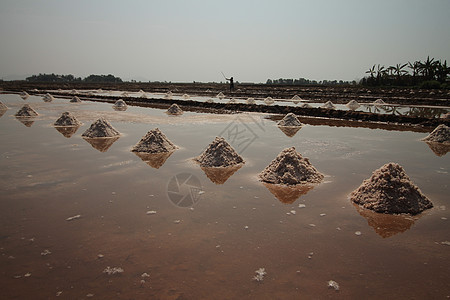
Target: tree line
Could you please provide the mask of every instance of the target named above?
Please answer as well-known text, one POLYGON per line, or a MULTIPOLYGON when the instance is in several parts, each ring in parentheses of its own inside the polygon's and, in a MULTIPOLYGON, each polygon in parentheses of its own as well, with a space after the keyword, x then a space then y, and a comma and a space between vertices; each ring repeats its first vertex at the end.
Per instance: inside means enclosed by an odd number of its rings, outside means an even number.
POLYGON ((323 80, 319 81, 302 78, 296 79, 285 79, 282 78, 278 79, 268 79, 266 82, 267 85, 352 85, 356 84, 356 81, 352 81, 334 80, 323 80))
POLYGON ((106 75, 90 75, 84 78, 72 76, 71 74, 67 75, 60 75, 52 73, 53 74, 40 74, 38 75, 33 75, 26 78, 26 81, 31 82, 78 82, 101 83, 105 83, 103 82, 112 83, 121 83, 122 81, 121 77, 116 77, 110 74, 106 75))
POLYGON ((365 73, 369 75, 363 78, 360 83, 369 86, 418 86, 424 88, 449 88, 448 82, 450 73, 450 69, 447 65, 447 61, 436 60, 428 56, 426 60, 405 63, 387 67, 380 65, 374 65, 365 72, 365 73))

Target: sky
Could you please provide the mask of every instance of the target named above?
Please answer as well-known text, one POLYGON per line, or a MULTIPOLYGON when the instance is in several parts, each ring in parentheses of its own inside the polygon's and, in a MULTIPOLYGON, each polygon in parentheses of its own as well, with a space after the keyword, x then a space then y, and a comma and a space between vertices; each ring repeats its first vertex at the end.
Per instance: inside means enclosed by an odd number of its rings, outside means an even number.
POLYGON ((204 0, 126 0, 0 0, 0 79, 11 80, 41 73, 72 74, 77 77, 85 77, 91 74, 112 74, 126 80, 188 82, 224 82, 221 72, 240 82, 264 82, 268 79, 289 78, 304 78, 318 80, 357 80, 365 76, 365 71, 375 64, 388 66, 411 61, 424 60, 429 56, 439 60, 450 60, 450 0, 273 0, 230 0, 226 1, 204 0))

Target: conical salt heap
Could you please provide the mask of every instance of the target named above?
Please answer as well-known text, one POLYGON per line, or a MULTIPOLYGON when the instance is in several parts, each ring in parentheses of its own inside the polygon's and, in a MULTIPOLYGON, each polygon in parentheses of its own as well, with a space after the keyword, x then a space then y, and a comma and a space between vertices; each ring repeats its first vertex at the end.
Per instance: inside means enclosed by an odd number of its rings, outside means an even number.
POLYGON ((207 149, 199 156, 194 159, 196 161, 200 164, 201 167, 227 167, 236 165, 242 163, 244 163, 243 159, 227 141, 222 137, 216 137, 212 143, 208 145, 207 149))
POLYGON ((295 104, 297 104, 302 100, 301 97, 297 96, 299 95, 294 95, 292 98, 292 102, 295 104))
POLYGON ((444 124, 442 124, 437 127, 426 137, 422 140, 424 141, 433 143, 437 143, 450 144, 450 127, 449 127, 444 124))
POLYGON ((345 105, 349 108, 353 110, 355 110, 360 107, 360 105, 356 100, 352 100, 350 101, 345 105))
POLYGON ((368 179, 364 180, 360 186, 350 194, 350 200, 355 203, 360 205, 364 208, 372 210, 379 213, 396 214, 400 214, 405 213, 415 215, 425 210, 433 207, 431 202, 410 179, 401 166, 395 163, 388 163, 373 172, 372 176, 368 179))
POLYGON ((157 153, 171 152, 179 148, 171 142, 158 128, 154 128, 156 129, 151 130, 133 147, 131 151, 134 152, 157 153))
POLYGON ((26 100, 30 95, 25 91, 24 91, 20 93, 20 97, 24 100, 26 100))
POLYGON ((0 111, 7 110, 8 108, 5 104, 0 101, 0 111))
POLYGON ((183 94, 182 97, 182 99, 187 100, 191 99, 189 98, 191 97, 187 94, 183 94))
POLYGON ((334 104, 330 101, 327 101, 323 106, 322 104, 321 108, 328 109, 334 109, 336 108, 334 104))
POLYGON ((54 98, 51 94, 47 93, 48 94, 44 95, 42 99, 46 102, 51 102, 55 99, 54 98))
POLYGON ((79 97, 78 96, 74 96, 70 101, 72 103, 80 103, 81 101, 79 97))
POLYGON ((222 93, 224 92, 219 92, 216 97, 220 99, 222 99, 226 96, 222 93))
POLYGON ((299 127, 303 125, 298 119, 295 114, 291 113, 289 113, 280 121, 279 121, 277 125, 279 126, 294 127, 299 127))
POLYGON ((266 105, 270 105, 274 103, 274 102, 273 98, 269 96, 270 97, 266 97, 264 100, 264 102, 266 105))
POLYGON ((294 147, 284 149, 259 175, 258 175, 261 181, 274 184, 279 184, 292 185, 314 183, 320 183, 325 176, 312 166, 308 159, 301 156, 295 149, 294 147))
POLYGON ((254 98, 250 97, 246 100, 247 105, 248 104, 256 104, 256 102, 254 98))
POLYGON ((53 125, 55 126, 59 126, 76 127, 81 126, 81 122, 77 120, 75 116, 74 116, 69 112, 64 112, 61 116, 61 117, 56 120, 53 125))
POLYGON ((121 99, 118 100, 114 103, 113 108, 119 110, 123 110, 127 109, 127 105, 125 101, 121 99))
POLYGON ((179 106, 175 103, 171 105, 167 111, 168 114, 173 115, 181 115, 183 112, 179 106))
POLYGON ((116 137, 120 135, 120 133, 115 129, 112 126, 105 118, 101 117, 90 126, 90 128, 85 131, 82 135, 82 137, 91 138, 105 138, 116 137))
POLYGON ((375 105, 386 105, 386 104, 381 98, 376 100, 372 103, 375 105))
POLYGON ((14 115, 17 117, 33 117, 38 115, 38 113, 34 110, 27 104, 24 104, 22 108, 14 115))

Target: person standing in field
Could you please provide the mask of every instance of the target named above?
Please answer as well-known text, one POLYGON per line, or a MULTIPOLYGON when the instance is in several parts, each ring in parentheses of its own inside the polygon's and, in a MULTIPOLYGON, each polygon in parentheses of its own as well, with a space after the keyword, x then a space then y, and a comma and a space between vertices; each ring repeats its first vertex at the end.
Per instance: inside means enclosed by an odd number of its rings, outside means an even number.
POLYGON ((230 77, 229 79, 225 77, 226 80, 230 81, 230 91, 231 93, 234 88, 234 82, 233 77, 230 77))

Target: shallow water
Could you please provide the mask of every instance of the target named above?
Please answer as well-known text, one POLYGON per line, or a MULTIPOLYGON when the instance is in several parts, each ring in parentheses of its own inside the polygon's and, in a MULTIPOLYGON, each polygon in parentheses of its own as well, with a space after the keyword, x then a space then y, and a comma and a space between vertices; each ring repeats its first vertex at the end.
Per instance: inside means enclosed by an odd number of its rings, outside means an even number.
POLYGON ((10 108, 0 118, 0 271, 1 280, 0 299, 54 298, 75 299, 93 298, 106 299, 213 299, 384 298, 444 298, 450 295, 450 246, 443 242, 449 241, 449 154, 437 155, 421 140, 427 133, 318 125, 305 125, 290 138, 262 114, 217 115, 186 112, 180 116, 169 116, 162 110, 129 106, 126 111, 114 111, 111 104, 94 102, 70 103, 68 99, 57 99, 47 104, 34 95, 24 102, 18 95, 0 95, 0 100, 10 108), (400 163, 410 177, 433 202, 434 208, 414 218, 402 216, 392 217, 359 210, 346 197, 378 168, 389 161, 400 163), (298 192, 299 198, 279 199, 255 177, 283 149, 293 146, 326 176, 326 181, 310 190, 298 192), (221 175, 203 170, 191 161, 218 135, 225 137, 247 161, 240 169, 221 175), (179 149, 167 157, 147 163, 129 150, 148 132, 157 126, 179 149), (122 135, 101 152, 80 136, 99 116, 105 116, 122 135), (68 138, 50 125, 66 110, 72 113, 84 124, 68 138), (29 103, 40 115, 25 125, 13 116, 24 103, 29 103), (251 280, 259 268, 265 268, 267 274, 261 282, 251 280), (124 273, 110 275, 102 272, 108 267, 123 267, 124 273), (329 280, 337 281, 340 291, 326 287, 329 280))

